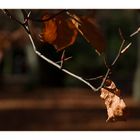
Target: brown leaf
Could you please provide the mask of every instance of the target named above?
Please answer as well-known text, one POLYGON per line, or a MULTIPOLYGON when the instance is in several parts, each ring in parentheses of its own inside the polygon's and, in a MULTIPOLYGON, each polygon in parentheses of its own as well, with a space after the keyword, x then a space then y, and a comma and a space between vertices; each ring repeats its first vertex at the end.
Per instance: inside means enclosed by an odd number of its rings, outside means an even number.
MULTIPOLYGON (((73 44, 75 41, 78 33, 75 27, 72 23, 72 21, 67 18, 64 17, 66 16, 60 15, 44 23, 45 25, 42 35, 42 40, 45 42, 47 42, 51 44, 55 47, 57 51, 59 51, 73 44)), ((45 19, 46 19, 50 17, 51 16, 46 15, 42 18, 45 19)))
POLYGON ((120 92, 119 88, 118 90, 114 82, 112 80, 109 86, 108 84, 105 88, 103 88, 101 89, 101 93, 100 97, 103 99, 104 99, 107 110, 108 117, 107 122, 112 122, 125 120, 125 113, 126 105, 124 101, 119 97, 120 93, 120 92))
POLYGON ((92 18, 91 18, 84 16, 83 17, 81 16, 79 17, 75 15, 72 15, 73 18, 71 18, 72 21, 75 26, 82 35, 96 50, 98 54, 101 54, 105 49, 105 39, 95 20, 92 18))
POLYGON ((104 50, 106 46, 105 39, 97 24, 93 18, 90 18, 85 16, 81 16, 79 17, 75 15, 70 15, 74 18, 71 18, 71 20, 75 26, 85 39, 96 49, 97 53, 101 54, 104 50))

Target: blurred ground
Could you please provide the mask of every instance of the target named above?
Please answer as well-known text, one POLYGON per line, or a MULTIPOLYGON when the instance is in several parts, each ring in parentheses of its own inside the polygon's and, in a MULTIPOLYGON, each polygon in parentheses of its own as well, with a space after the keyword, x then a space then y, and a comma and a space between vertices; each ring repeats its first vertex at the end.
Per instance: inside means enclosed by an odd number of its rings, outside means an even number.
POLYGON ((0 91, 0 130, 65 130, 122 130, 140 130, 140 104, 136 104, 130 97, 125 98, 126 103, 128 107, 128 112, 127 121, 123 122, 110 123, 106 123, 107 116, 105 107, 103 101, 89 89, 73 88, 42 89, 37 89, 31 92, 30 91, 26 91, 19 87, 10 87, 0 91))

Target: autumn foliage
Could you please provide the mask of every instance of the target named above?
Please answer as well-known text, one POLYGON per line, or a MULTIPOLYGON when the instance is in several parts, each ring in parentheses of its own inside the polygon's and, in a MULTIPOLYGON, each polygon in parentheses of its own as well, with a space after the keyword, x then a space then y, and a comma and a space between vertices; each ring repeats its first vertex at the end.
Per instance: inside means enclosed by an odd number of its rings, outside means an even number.
MULTIPOLYGON (((62 50, 72 45, 75 41, 77 37, 78 33, 80 33, 87 41, 92 47, 94 47, 99 54, 103 52, 105 48, 105 40, 102 33, 96 23, 94 19, 89 17, 83 16, 78 17, 77 15, 68 13, 70 14, 68 15, 63 15, 63 14, 53 18, 51 20, 44 22, 44 27, 43 31, 41 35, 44 42, 47 42, 53 45, 56 49, 58 51, 62 50)), ((43 20, 50 18, 50 15, 46 14, 43 16, 43 20)))
MULTIPOLYGON (((42 39, 46 42, 50 43, 51 44, 55 47, 57 51, 59 51, 73 44, 77 36, 77 31, 76 29, 70 20, 68 19, 65 20, 63 16, 57 16, 56 18, 52 19, 47 22, 44 23, 44 27, 42 35, 42 39)), ((45 19, 51 17, 46 15, 42 18, 45 19)))

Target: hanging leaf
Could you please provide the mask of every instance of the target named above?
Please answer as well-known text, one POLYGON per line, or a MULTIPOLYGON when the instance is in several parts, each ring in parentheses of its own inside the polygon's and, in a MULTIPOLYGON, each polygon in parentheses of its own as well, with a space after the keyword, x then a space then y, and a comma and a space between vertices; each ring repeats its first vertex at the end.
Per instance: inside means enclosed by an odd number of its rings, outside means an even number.
POLYGON ((106 46, 105 44, 105 40, 102 33, 96 23, 93 19, 85 16, 86 17, 79 16, 81 17, 79 17, 75 15, 71 15, 70 13, 71 20, 72 22, 78 30, 87 41, 96 49, 97 53, 101 54, 104 50, 106 46))
MULTIPOLYGON (((45 27, 44 25, 43 33, 41 34, 43 42, 47 42, 51 44, 55 47, 57 51, 59 51, 63 49, 68 47, 74 43, 76 39, 78 33, 75 27, 72 22, 72 21, 67 18, 64 17, 66 16, 60 15, 44 23, 45 27)), ((46 19, 50 17, 51 16, 46 15, 42 18, 45 19, 46 19)))
POLYGON ((114 82, 110 80, 105 81, 108 83, 106 84, 108 85, 104 86, 106 87, 101 89, 101 93, 100 97, 103 99, 104 99, 107 110, 108 117, 107 122, 112 122, 125 120, 125 113, 126 105, 124 101, 119 97, 120 93, 120 92, 119 88, 118 90, 114 82), (110 84, 107 84, 109 83, 110 81, 110 84))

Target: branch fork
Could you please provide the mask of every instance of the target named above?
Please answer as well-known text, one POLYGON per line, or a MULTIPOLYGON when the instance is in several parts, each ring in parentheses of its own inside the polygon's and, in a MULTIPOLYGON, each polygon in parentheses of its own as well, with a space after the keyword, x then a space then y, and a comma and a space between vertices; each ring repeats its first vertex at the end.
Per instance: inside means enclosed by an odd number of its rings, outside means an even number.
MULTIPOLYGON (((64 12, 75 20, 77 21, 78 20, 72 17, 68 10, 62 10, 56 14, 51 17, 50 17, 47 19, 42 20, 38 19, 32 19, 31 16, 31 11, 27 13, 25 10, 22 10, 22 13, 24 17, 24 21, 23 23, 21 22, 13 16, 11 15, 9 11, 4 9, 5 10, 2 10, 9 18, 13 20, 19 24, 24 28, 27 33, 28 36, 31 42, 33 49, 36 54, 47 62, 59 69, 65 73, 71 76, 84 83, 88 86, 95 92, 96 92, 100 91, 103 86, 104 86, 105 82, 108 78, 109 76, 112 72, 112 68, 116 63, 122 54, 124 54, 132 44, 132 42, 125 46, 125 41, 123 36, 120 30, 120 35, 122 39, 122 43, 120 47, 119 51, 117 55, 110 66, 108 66, 105 59, 104 58, 104 63, 107 68, 105 75, 99 76, 95 78, 85 79, 80 76, 77 75, 64 68, 63 67, 63 63, 68 60, 72 58, 71 57, 65 58, 65 51, 63 51, 61 58, 61 60, 57 62, 55 62, 51 60, 45 56, 40 53, 36 48, 36 46, 32 37, 30 30, 29 20, 31 20, 37 22, 46 22, 59 15, 60 14, 64 13, 64 12), (99 87, 97 88, 96 88, 87 81, 91 80, 95 80, 97 79, 99 78, 103 79, 99 87), (59 64, 60 62, 60 66, 59 64)), ((138 28, 138 30, 129 36, 131 37, 140 32, 140 28, 138 28)))

